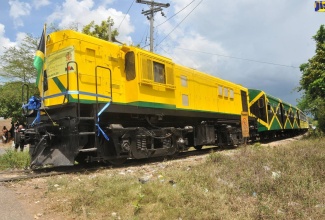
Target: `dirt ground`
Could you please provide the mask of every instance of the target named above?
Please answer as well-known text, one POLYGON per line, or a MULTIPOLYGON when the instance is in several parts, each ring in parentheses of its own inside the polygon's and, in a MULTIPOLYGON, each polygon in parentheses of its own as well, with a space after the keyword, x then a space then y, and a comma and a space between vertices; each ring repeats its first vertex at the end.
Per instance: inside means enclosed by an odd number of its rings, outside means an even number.
MULTIPOLYGON (((47 181, 46 177, 44 178, 37 178, 23 181, 19 182, 5 183, 0 183, 0 184, 5 186, 9 190, 15 193, 16 197, 23 206, 23 207, 29 215, 33 216, 34 219, 44 219, 48 220, 75 219, 70 216, 65 216, 61 213, 59 213, 49 209, 50 204, 57 202, 46 196, 48 188, 47 181)), ((146 165, 125 168, 121 168, 103 171, 101 172, 115 172, 117 173, 126 172, 126 170, 132 170, 133 174, 137 175, 141 175, 144 170, 157 170, 162 169, 162 163, 155 163, 153 164, 144 164, 146 165)), ((192 166, 193 164, 202 163, 205 159, 206 155, 200 155, 198 156, 192 157, 180 160, 170 161, 167 162, 179 166, 192 166)), ((273 147, 286 144, 302 137, 303 136, 288 139, 270 143, 265 145, 273 147)), ((0 120, 0 124, 1 128, 5 125, 10 128, 10 120, 0 120)), ((0 142, 0 149, 7 149, 12 146, 12 143, 2 144, 4 143, 0 142)), ((227 154, 231 154, 233 150, 228 151, 223 151, 227 154)), ((71 179, 73 179, 75 174, 68 174, 71 175, 71 179)))
MULTIPOLYGON (((74 218, 70 216, 65 216, 64 213, 58 212, 49 208, 51 204, 54 204, 61 201, 56 201, 51 198, 47 196, 48 186, 47 180, 48 176, 43 178, 38 178, 16 182, 2 184, 8 189, 15 193, 19 201, 23 204, 23 208, 27 211, 28 214, 34 217, 34 219, 58 220, 65 219, 69 220, 74 218)), ((108 174, 115 175, 125 175, 125 173, 130 173, 139 177, 141 177, 146 173, 155 174, 167 166, 184 167, 189 167, 199 163, 204 163, 206 155, 200 155, 196 156, 179 160, 175 160, 164 162, 156 162, 148 164, 144 164, 139 166, 134 166, 99 170, 94 173, 86 174, 67 174, 71 180, 78 179, 78 176, 83 175, 103 175, 107 176, 108 174)), ((60 176, 56 177, 60 179, 60 176)))
POLYGON ((0 118, 0 124, 1 130, 3 126, 6 126, 9 130, 11 126, 11 119, 6 119, 0 118))

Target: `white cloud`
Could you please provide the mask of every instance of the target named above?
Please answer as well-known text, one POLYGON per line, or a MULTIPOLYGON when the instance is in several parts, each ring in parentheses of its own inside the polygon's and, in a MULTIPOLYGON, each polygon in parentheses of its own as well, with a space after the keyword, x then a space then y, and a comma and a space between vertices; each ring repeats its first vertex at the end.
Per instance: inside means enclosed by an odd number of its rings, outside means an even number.
POLYGON ((132 38, 131 40, 130 33, 134 32, 134 28, 130 22, 130 16, 125 14, 112 8, 107 8, 102 5, 94 9, 94 2, 91 0, 84 0, 80 1, 74 0, 66 0, 61 6, 57 7, 53 13, 48 17, 47 22, 50 23, 57 22, 60 28, 67 27, 73 23, 78 23, 80 29, 85 25, 89 24, 91 21, 95 21, 96 24, 100 24, 103 20, 107 20, 109 16, 114 19, 115 26, 112 28, 117 28, 125 16, 125 18, 119 30, 119 34, 118 39, 123 42, 132 43, 132 38))
POLYGON ((37 9, 42 8, 40 7, 46 6, 50 4, 50 1, 48 0, 33 0, 33 7, 37 9))
POLYGON ((23 21, 21 17, 29 15, 31 10, 31 6, 30 4, 25 2, 21 2, 18 0, 10 0, 9 3, 10 7, 10 11, 9 14, 14 20, 14 25, 15 27, 24 26, 23 21))
POLYGON ((16 43, 18 44, 22 43, 25 38, 27 35, 26 33, 22 32, 18 32, 16 35, 16 43))
POLYGON ((0 54, 1 56, 6 49, 7 48, 17 45, 16 44, 15 42, 11 42, 9 38, 5 37, 5 27, 4 25, 0 23, 0 46, 1 44, 0 50, 0 54))
POLYGON ((168 43, 162 45, 166 48, 173 48, 167 52, 166 56, 172 56, 175 60, 179 64, 203 71, 213 75, 219 75, 216 68, 218 63, 223 61, 217 56, 213 56, 212 54, 220 54, 227 55, 228 53, 219 42, 215 42, 210 40, 203 36, 198 33, 186 33, 181 33, 180 37, 177 40, 177 44, 172 44, 168 47, 168 43))
MULTIPOLYGON (((167 47, 174 47, 174 50, 160 51, 170 57, 172 56, 174 61, 236 83, 252 88, 264 89, 275 96, 288 98, 289 102, 295 103, 297 92, 292 92, 294 88, 298 86, 301 75, 300 69, 247 61, 246 59, 298 67, 302 62, 307 62, 308 58, 313 56, 314 48, 311 38, 316 32, 323 18, 320 13, 316 14, 313 9, 313 3, 308 1, 297 3, 293 0, 284 1, 280 0, 261 2, 254 0, 244 0, 232 1, 222 0, 218 1, 212 0, 196 0, 191 4, 192 0, 170 0, 171 8, 164 9, 169 17, 183 9, 180 13, 158 28, 159 36, 155 43, 159 43, 168 33, 169 35, 160 46, 167 47), (218 54, 244 59, 229 58, 211 54, 218 54), (169 31, 178 26, 171 34, 169 31), (189 49, 182 51, 178 47, 189 49), (184 9, 189 4, 191 5, 184 9)), ((159 24, 163 20, 159 14, 155 17, 155 24, 159 24)))
MULTIPOLYGON (((3 55, 3 54, 7 47, 8 48, 17 45, 13 42, 11 42, 9 38, 5 37, 5 27, 4 25, 0 23, 0 46, 1 44, 0 51, 0 56, 3 55)), ((1 85, 4 81, 4 80, 1 76, 0 78, 0 83, 1 85)), ((2 68, 0 64, 0 72, 2 72, 2 68)))

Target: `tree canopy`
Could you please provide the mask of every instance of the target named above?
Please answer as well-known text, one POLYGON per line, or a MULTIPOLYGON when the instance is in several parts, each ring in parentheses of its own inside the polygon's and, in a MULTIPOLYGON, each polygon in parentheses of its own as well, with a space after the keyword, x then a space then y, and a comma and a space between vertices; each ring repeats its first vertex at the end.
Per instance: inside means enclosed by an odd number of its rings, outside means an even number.
POLYGON ((4 54, 0 56, 1 62, 2 71, 1 76, 7 81, 2 85, 0 87, 0 116, 7 118, 12 118, 13 122, 14 121, 24 122, 24 118, 22 114, 22 85, 24 84, 28 85, 29 90, 29 94, 38 94, 38 90, 35 83, 36 75, 36 71, 33 65, 34 55, 38 44, 37 41, 39 40, 31 35, 27 35, 20 44, 15 47, 10 47, 5 50, 4 54))
POLYGON ((324 114, 325 106, 325 28, 322 24, 317 32, 313 37, 316 45, 315 55, 311 58, 307 62, 300 65, 300 70, 302 73, 299 90, 305 92, 302 98, 299 102, 298 106, 302 109, 313 114, 319 121, 319 126, 321 130, 325 131, 325 126, 320 126, 323 124, 325 125, 325 112, 324 114))
POLYGON ((28 83, 35 81, 36 73, 35 69, 32 64, 34 58, 35 50, 38 44, 37 42, 37 38, 35 38, 31 35, 27 35, 19 45, 10 47, 5 50, 4 54, 0 56, 2 71, 0 72, 0 76, 4 77, 8 81, 20 81, 28 83))
MULTIPOLYGON (((22 87, 24 83, 20 81, 17 81, 13 82, 8 82, 0 87, 0 115, 5 118, 12 118, 12 121, 17 122, 15 121, 24 122, 24 118, 22 114, 22 104, 27 102, 27 92, 27 88, 25 89, 24 100, 22 100, 22 87)), ((29 95, 32 96, 30 95, 38 94, 38 90, 34 83, 26 83, 26 84, 29 88, 29 95)))
MULTIPOLYGON (((100 25, 95 24, 95 23, 96 22, 92 21, 87 25, 84 26, 82 30, 82 33, 99 38, 104 40, 108 40, 109 38, 108 31, 109 33, 109 24, 111 27, 114 26, 114 21, 109 16, 108 19, 106 21, 102 21, 100 25)), ((115 29, 111 31, 111 36, 113 41, 118 34, 118 33, 117 29, 115 29)))

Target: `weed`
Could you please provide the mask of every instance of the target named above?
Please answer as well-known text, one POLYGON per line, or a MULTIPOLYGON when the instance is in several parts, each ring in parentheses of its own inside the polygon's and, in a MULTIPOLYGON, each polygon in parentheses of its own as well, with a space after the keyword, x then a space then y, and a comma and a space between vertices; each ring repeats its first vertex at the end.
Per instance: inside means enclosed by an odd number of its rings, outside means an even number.
POLYGON ((207 160, 207 162, 218 163, 222 163, 226 161, 227 160, 228 160, 227 156, 223 155, 224 154, 217 152, 213 152, 213 151, 208 155, 207 160))
POLYGON ((136 200, 133 205, 134 207, 134 214, 136 215, 138 214, 142 207, 141 202, 144 197, 144 194, 140 193, 139 192, 136 200))
POLYGON ((7 152, 6 153, 2 155, 0 155, 0 168, 1 170, 8 169, 13 169, 18 168, 16 169, 28 168, 30 163, 30 158, 28 152, 16 152, 10 149, 5 151, 7 152))
POLYGON ((319 129, 309 129, 309 130, 308 134, 303 137, 306 139, 316 139, 324 137, 324 133, 319 129))
MULTIPOLYGON (((230 155, 226 155, 222 152, 213 152, 208 155, 206 160, 201 162, 182 167, 171 163, 152 175, 151 179, 144 183, 140 183, 138 179, 144 173, 134 173, 127 175, 115 174, 109 171, 100 176, 78 175, 72 177, 52 178, 49 182, 48 196, 53 201, 60 200, 60 202, 51 205, 51 210, 63 212, 77 219, 86 217, 90 219, 112 219, 112 213, 122 219, 322 219, 325 211, 325 145, 324 138, 295 141, 291 145, 274 147, 250 146, 240 148, 230 155), (61 200, 66 197, 66 201, 61 200)), ((158 166, 147 168, 153 170, 159 169, 158 166)))

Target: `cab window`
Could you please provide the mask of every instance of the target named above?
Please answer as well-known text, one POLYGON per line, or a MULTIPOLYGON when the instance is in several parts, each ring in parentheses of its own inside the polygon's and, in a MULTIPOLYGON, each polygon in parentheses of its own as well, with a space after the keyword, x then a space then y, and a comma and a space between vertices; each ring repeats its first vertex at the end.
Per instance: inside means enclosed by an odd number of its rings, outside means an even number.
POLYGON ((133 51, 128 52, 125 56, 125 66, 126 80, 129 81, 135 79, 136 75, 135 70, 135 56, 133 51))
POLYGON ((154 73, 154 81, 156 82, 165 84, 166 83, 165 76, 165 65, 162 64, 157 62, 153 61, 154 73))

